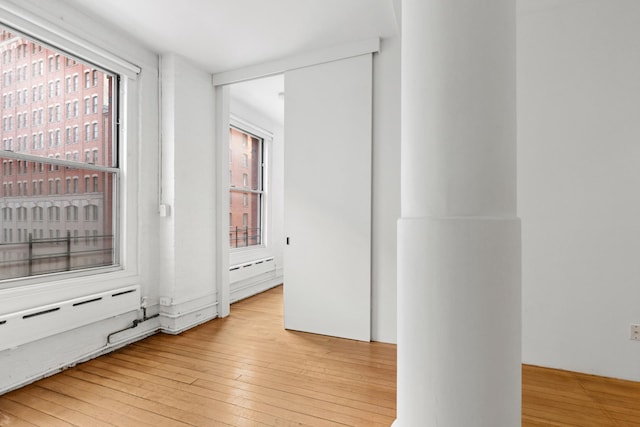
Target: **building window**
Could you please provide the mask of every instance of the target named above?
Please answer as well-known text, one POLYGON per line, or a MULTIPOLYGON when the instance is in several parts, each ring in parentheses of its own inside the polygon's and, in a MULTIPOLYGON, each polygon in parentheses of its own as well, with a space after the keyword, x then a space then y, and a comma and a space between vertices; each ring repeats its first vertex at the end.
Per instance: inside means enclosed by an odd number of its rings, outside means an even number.
POLYGON ((66 221, 74 221, 74 222, 78 221, 78 207, 76 206, 70 205, 65 208, 65 211, 66 221))
POLYGON ((103 133, 102 129, 112 129, 115 123, 114 106, 118 104, 118 75, 93 68, 90 61, 75 61, 51 46, 43 46, 30 36, 14 35, 14 41, 3 46, 1 54, 7 63, 22 57, 19 64, 7 65, 1 69, 4 88, 2 95, 2 129, 5 133, 0 150, 0 160, 3 166, 3 192, 0 202, 5 207, 1 214, 4 221, 6 241, 12 241, 14 232, 19 241, 10 246, 0 247, 0 258, 16 260, 0 265, 0 288, 4 280, 59 272, 66 269, 64 262, 60 264, 56 252, 37 240, 47 236, 64 238, 68 230, 77 240, 79 230, 63 226, 65 221, 76 223, 83 217, 92 223, 90 229, 95 255, 88 256, 74 246, 83 244, 75 242, 71 248, 73 270, 118 265, 119 237, 115 234, 119 228, 118 191, 120 169, 118 167, 117 133, 103 133), (86 114, 100 114, 100 120, 84 124, 79 118, 82 98, 86 114), (85 147, 79 131, 84 131, 84 141, 101 141, 99 151, 94 151, 95 143, 85 147), (25 227, 17 228, 9 224, 15 214, 25 227), (30 51, 35 55, 27 64, 31 69, 31 77, 23 66, 30 51), (85 88, 99 87, 84 95, 79 78, 84 78, 85 88), (62 144, 77 144, 76 150, 60 150, 62 144), (33 130, 30 137, 15 131, 29 128, 33 130), (31 256, 27 242, 29 234, 34 240, 31 256), (86 159, 79 155, 86 148, 90 154, 86 159), (36 155, 40 159, 29 168, 27 161, 33 161, 36 155), (38 257, 39 262, 33 263, 29 256, 38 257), (27 88, 25 80, 31 78, 31 86, 27 88), (81 186, 81 178, 85 176, 85 186, 81 186))
POLYGON ((60 220, 60 208, 56 206, 51 206, 47 208, 48 216, 48 221, 51 222, 59 222, 60 220))
POLYGON ((27 215, 27 208, 25 207, 18 207, 17 210, 18 221, 26 221, 28 220, 27 215))
POLYGON ((3 221, 6 222, 12 221, 13 217, 13 209, 8 207, 4 207, 3 209, 2 207, 3 217, 3 221))
POLYGON ((32 208, 32 217, 33 221, 42 221, 43 219, 43 208, 38 206, 32 208))
POLYGON ((85 221, 97 221, 98 219, 98 207, 95 205, 88 205, 84 207, 84 211, 85 221))
POLYGON ((264 208, 264 190, 263 186, 264 168, 263 154, 264 150, 264 139, 249 132, 236 127, 230 127, 230 151, 239 154, 231 158, 230 167, 230 246, 234 248, 263 245, 263 231, 262 220, 264 208), (241 168, 242 173, 234 173, 241 168))

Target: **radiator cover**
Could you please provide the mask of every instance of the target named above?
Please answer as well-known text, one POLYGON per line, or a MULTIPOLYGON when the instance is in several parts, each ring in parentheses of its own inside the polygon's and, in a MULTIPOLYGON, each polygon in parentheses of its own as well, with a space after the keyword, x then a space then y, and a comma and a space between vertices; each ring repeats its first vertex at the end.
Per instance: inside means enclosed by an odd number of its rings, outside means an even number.
POLYGON ((53 335, 67 331, 112 317, 140 309, 140 286, 134 285, 109 291, 97 293, 10 313, 0 313, 0 351, 12 348, 53 335))
POLYGON ((234 283, 266 273, 275 272, 276 267, 273 257, 266 258, 236 265, 230 267, 229 276, 229 282, 234 283))

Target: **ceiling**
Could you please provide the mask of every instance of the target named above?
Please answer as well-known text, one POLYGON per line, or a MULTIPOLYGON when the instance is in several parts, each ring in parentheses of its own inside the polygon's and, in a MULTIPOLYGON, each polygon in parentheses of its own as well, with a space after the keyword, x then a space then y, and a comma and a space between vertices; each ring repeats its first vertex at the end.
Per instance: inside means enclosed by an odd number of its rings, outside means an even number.
MULTIPOLYGON (((302 53, 307 51, 325 48, 374 37, 390 37, 399 33, 396 16, 400 8, 400 0, 108 0, 61 0, 76 9, 127 34, 158 54, 177 53, 212 74, 258 64, 302 53)), ((282 101, 277 95, 284 90, 282 77, 276 77, 232 85, 232 96, 267 113, 278 122, 282 122, 282 101)), ((518 0, 517 5, 519 15, 569 4, 586 2, 590 0, 518 0)))
MULTIPOLYGON (((158 54, 177 53, 210 73, 227 71, 271 61, 309 51, 376 37, 384 38, 398 34, 394 5, 399 8, 399 0, 131 0, 62 0, 77 10, 128 35, 158 54)), ((279 123, 283 122, 283 99, 277 95, 285 90, 282 75, 233 85, 230 93, 236 99, 251 106, 279 123)))
POLYGON ((259 79, 247 81, 230 85, 230 93, 231 97, 240 102, 253 108, 280 125, 284 124, 284 75, 277 75, 259 79))
POLYGON ((232 70, 301 53, 374 37, 388 37, 398 33, 393 5, 399 0, 119 0, 63 0, 74 8, 131 36, 156 53, 177 53, 211 73, 232 70))

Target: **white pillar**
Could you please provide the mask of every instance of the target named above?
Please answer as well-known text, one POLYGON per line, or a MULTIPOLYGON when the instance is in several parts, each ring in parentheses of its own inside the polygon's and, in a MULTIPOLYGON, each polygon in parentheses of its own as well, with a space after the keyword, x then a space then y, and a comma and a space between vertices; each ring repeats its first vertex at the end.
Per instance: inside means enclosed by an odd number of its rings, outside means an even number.
POLYGON ((402 212, 398 233, 398 415, 396 427, 458 427, 463 426, 512 427, 521 425, 521 378, 520 225, 516 213, 515 20, 515 2, 511 0, 403 0, 402 7, 402 212))

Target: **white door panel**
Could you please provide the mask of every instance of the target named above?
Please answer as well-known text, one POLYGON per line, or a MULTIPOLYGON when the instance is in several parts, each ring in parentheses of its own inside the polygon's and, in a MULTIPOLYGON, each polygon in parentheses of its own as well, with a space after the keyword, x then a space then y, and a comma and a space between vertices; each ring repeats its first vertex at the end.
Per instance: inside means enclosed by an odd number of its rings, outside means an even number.
POLYGON ((285 230, 290 242, 285 247, 284 314, 285 328, 366 341, 370 340, 371 274, 371 158, 372 66, 372 58, 369 54, 291 71, 285 74, 285 230))

